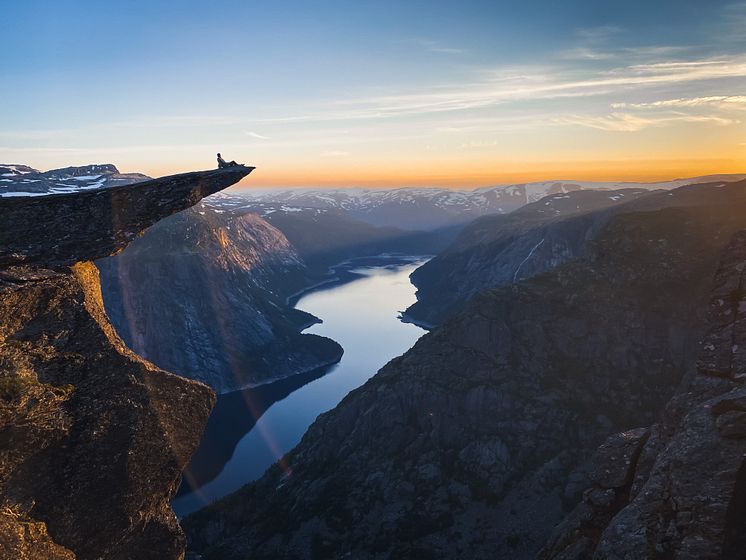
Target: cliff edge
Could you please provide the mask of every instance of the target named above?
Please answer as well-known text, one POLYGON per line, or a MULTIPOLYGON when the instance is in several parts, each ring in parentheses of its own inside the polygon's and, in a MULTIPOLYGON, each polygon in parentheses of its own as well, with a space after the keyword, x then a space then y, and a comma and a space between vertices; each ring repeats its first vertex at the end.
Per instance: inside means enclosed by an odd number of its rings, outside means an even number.
POLYGON ((129 185, 68 194, 0 199, 0 436, 0 558, 105 559, 183 558, 185 539, 170 505, 182 471, 196 447, 216 396, 208 387, 158 369, 129 350, 110 325, 102 303, 98 272, 91 260, 119 252, 147 227, 242 179, 254 168, 238 168, 182 174, 129 185))
POLYGON ((734 235, 722 258, 714 280, 709 312, 709 330, 703 340, 696 366, 682 387, 667 405, 659 421, 648 427, 612 436, 596 453, 593 484, 583 492, 583 501, 556 528, 539 557, 543 560, 579 560, 585 558, 662 558, 684 560, 724 560, 744 558, 746 541, 746 374, 746 230, 734 235))

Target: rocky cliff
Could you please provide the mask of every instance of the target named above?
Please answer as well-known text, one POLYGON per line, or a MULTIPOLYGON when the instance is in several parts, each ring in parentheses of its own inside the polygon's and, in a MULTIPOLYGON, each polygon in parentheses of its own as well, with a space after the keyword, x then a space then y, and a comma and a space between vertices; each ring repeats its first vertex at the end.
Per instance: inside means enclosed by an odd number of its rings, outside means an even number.
POLYGON ((700 358, 683 387, 668 404, 658 422, 649 427, 615 435, 599 448, 593 463, 592 483, 583 494, 583 500, 555 530, 540 556, 544 559, 620 558, 717 559, 734 560, 746 558, 746 352, 746 230, 736 234, 724 254, 715 279, 710 308, 709 332, 702 342, 700 358))
POLYGON ((97 268, 89 261, 119 252, 146 227, 243 178, 252 168, 236 168, 166 177, 129 186, 50 196, 0 199, 0 437, 3 441, 0 462, 0 557, 85 559, 178 558, 183 555, 184 537, 169 504, 183 469, 197 445, 215 397, 208 387, 163 371, 131 352, 113 330, 104 311, 97 268))
POLYGON ((591 455, 613 432, 628 432, 606 445, 623 464, 638 462, 639 447, 649 436, 638 428, 652 423, 675 392, 703 334, 711 281, 729 237, 745 226, 746 188, 738 184, 683 190, 675 206, 619 213, 606 221, 583 257, 511 286, 484 292, 357 390, 312 425, 300 444, 260 480, 184 521, 191 545, 209 558, 368 558, 533 558, 554 527, 577 502, 594 477, 591 455))
POLYGON ((636 211, 649 211, 667 207, 706 204, 709 196, 715 202, 728 194, 719 192, 722 182, 681 187, 670 192, 635 189, 624 189, 613 191, 578 191, 550 196, 522 208, 510 214, 485 217, 470 224, 451 245, 412 274, 412 281, 417 287, 417 302, 406 311, 408 318, 425 325, 436 325, 465 304, 469 299, 482 290, 511 284, 522 279, 534 276, 571 260, 584 257, 589 243, 611 218, 621 213, 636 211))
POLYGON ((119 255, 98 261, 107 311, 120 335, 135 352, 164 369, 204 382, 220 393, 312 370, 339 360, 343 349, 331 339, 300 332, 300 328, 315 321, 314 317, 285 305, 286 296, 314 282, 297 251, 280 231, 255 214, 227 211, 203 204, 161 221, 119 255))

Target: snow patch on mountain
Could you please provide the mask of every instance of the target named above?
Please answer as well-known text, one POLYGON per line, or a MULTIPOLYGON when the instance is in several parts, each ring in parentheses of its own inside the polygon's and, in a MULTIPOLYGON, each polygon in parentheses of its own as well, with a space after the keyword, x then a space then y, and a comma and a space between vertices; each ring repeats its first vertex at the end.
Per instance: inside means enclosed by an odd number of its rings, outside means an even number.
MULTIPOLYGON (((688 184, 714 181, 735 181, 746 177, 742 175, 699 177, 652 183, 575 181, 552 181, 484 187, 471 190, 457 190, 441 188, 362 189, 358 188, 318 189, 300 188, 296 189, 236 190, 229 194, 221 193, 211 198, 207 203, 236 210, 249 211, 265 216, 280 213, 297 212, 316 213, 342 211, 354 218, 376 225, 413 229, 430 229, 464 224, 483 215, 509 213, 528 204, 550 197, 567 197, 569 193, 585 190, 615 191, 610 196, 622 196, 620 189, 669 190, 688 184)), ((562 198, 546 199, 549 212, 559 213, 563 210, 553 205, 562 198)))
POLYGON ((112 187, 134 183, 150 179, 147 175, 136 173, 122 174, 113 164, 98 164, 76 167, 69 167, 42 172, 28 166, 16 164, 0 164, 0 197, 22 197, 64 194, 86 190, 112 187))

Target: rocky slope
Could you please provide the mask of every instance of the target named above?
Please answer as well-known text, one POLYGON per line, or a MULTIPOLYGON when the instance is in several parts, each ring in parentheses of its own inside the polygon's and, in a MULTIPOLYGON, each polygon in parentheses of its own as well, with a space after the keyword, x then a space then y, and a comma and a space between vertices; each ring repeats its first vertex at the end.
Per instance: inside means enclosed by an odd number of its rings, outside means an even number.
POLYGON ((131 352, 113 330, 104 312, 97 269, 89 260, 119 252, 146 227, 243 178, 252 168, 239 168, 166 177, 132 186, 93 190, 75 194, 0 199, 0 364, 0 504, 0 558, 83 559, 180 558, 186 541, 169 504, 179 482, 181 472, 197 445, 215 397, 208 387, 161 370, 131 352))
POLYGON ((621 558, 740 559, 746 556, 746 352, 746 230, 736 234, 723 256, 715 281, 710 307, 710 330, 704 340, 696 370, 667 406, 659 421, 650 427, 615 435, 598 450, 591 479, 593 484, 584 492, 582 501, 556 529, 541 554, 542 559, 621 558))
POLYGON ((163 220, 117 256, 98 261, 107 311, 119 334, 135 352, 163 368, 206 383, 220 393, 315 369, 339 360, 343 350, 338 344, 324 337, 299 333, 301 327, 316 320, 312 316, 288 307, 284 301, 288 295, 314 282, 298 252, 280 231, 255 214, 225 211, 201 203, 195 208, 163 220))
MULTIPOLYGON (((319 417, 292 453, 255 483, 184 521, 191 546, 211 558, 378 558, 401 557, 465 559, 533 557, 565 513, 578 503, 593 474, 588 459, 610 434, 651 424, 675 391, 703 333, 710 284, 721 253, 733 233, 746 226, 746 187, 734 184, 705 190, 684 189, 676 207, 631 211, 613 216, 599 231, 585 257, 511 286, 485 292, 350 395, 334 410, 319 417)), ((633 432, 609 446, 631 461, 635 454, 623 442, 644 440, 645 434, 633 432)))
POLYGON ((584 255, 590 241, 614 213, 613 208, 654 192, 640 189, 625 189, 612 191, 578 191, 565 194, 551 195, 539 201, 527 205, 507 215, 490 216, 477 220, 465 228, 454 242, 428 262, 413 272, 411 279, 417 289, 417 301, 406 310, 406 317, 428 328, 440 323, 450 314, 462 307, 468 299, 484 289, 507 285, 532 276, 584 255))
POLYGON ((716 200, 721 194, 718 188, 726 183, 716 182, 703 189, 701 184, 692 188, 678 188, 670 192, 630 189, 614 191, 581 191, 551 196, 526 206, 508 215, 488 216, 474 222, 465 228, 451 245, 413 273, 411 279, 417 287, 417 301, 405 312, 408 318, 425 326, 436 325, 465 304, 467 300, 481 290, 507 285, 551 269, 565 262, 582 257, 586 254, 588 244, 612 217, 620 213, 635 211, 647 211, 678 205, 705 204, 709 196, 716 200))

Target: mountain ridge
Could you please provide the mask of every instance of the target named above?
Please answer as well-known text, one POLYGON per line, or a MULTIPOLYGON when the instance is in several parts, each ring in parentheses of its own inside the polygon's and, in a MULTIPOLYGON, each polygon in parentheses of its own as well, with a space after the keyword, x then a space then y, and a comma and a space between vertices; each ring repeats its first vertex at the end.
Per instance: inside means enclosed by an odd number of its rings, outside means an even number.
POLYGON ((506 215, 493 215, 480 218, 466 226, 452 243, 432 259, 412 273, 411 279, 417 288, 417 301, 406 310, 406 317, 426 327, 438 324, 481 290, 502 286, 543 272, 565 262, 584 256, 587 243, 604 224, 618 214, 637 210, 650 211, 669 206, 706 205, 708 195, 714 205, 728 196, 733 189, 740 189, 743 181, 687 184, 672 190, 649 191, 636 189, 624 189, 617 191, 580 191, 562 195, 552 195, 506 215))
POLYGON ((250 200, 261 212, 274 212, 280 210, 290 212, 302 209, 330 209, 343 210, 355 218, 380 226, 393 226, 416 230, 462 225, 478 217, 491 214, 507 214, 521 207, 553 194, 564 194, 581 190, 614 190, 636 188, 651 190, 676 188, 686 184, 709 182, 717 180, 732 181, 744 179, 746 175, 735 174, 729 175, 706 176, 647 183, 625 182, 551 181, 482 187, 470 190, 462 189, 407 187, 387 189, 339 188, 317 189, 311 188, 240 191, 222 196, 236 196, 250 200))

